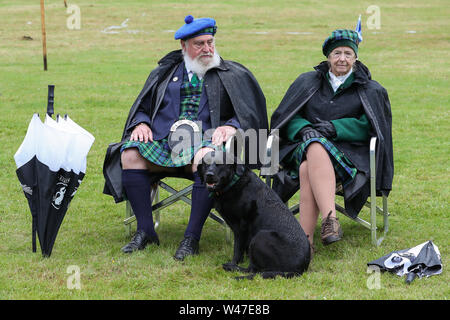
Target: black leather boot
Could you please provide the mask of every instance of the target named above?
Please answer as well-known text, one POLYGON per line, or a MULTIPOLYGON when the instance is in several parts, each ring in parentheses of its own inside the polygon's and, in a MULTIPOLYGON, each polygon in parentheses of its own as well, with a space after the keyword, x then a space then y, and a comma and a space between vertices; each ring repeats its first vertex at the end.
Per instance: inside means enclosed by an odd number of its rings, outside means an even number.
POLYGON ((132 253, 133 251, 142 250, 149 244, 152 243, 156 243, 159 247, 159 240, 157 237, 154 239, 150 238, 143 230, 137 230, 135 234, 130 242, 125 246, 121 249, 124 253, 132 253))
POLYGON ((183 261, 186 256, 198 254, 199 250, 199 243, 195 238, 191 237, 185 237, 181 242, 174 256, 174 259, 181 261, 183 261))

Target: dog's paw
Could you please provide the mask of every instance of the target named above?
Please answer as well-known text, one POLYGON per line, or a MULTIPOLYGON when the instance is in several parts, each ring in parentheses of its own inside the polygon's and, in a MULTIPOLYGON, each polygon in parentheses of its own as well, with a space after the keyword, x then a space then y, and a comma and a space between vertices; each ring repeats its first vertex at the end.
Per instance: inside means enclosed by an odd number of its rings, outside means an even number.
POLYGON ((227 262, 229 263, 225 263, 222 265, 224 270, 229 272, 233 272, 241 270, 240 269, 238 265, 232 262, 227 262))

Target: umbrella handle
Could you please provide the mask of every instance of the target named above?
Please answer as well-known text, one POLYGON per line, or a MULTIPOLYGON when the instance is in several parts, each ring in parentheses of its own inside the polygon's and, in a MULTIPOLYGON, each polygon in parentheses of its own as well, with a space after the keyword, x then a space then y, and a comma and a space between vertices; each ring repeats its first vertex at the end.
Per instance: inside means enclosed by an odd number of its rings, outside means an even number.
POLYGON ((408 273, 405 281, 408 285, 409 284, 417 277, 417 273, 413 272, 409 272, 411 273, 408 273))
POLYGON ((54 113, 54 106, 53 108, 54 102, 54 85, 48 85, 48 99, 47 110, 47 114, 51 117, 54 113))

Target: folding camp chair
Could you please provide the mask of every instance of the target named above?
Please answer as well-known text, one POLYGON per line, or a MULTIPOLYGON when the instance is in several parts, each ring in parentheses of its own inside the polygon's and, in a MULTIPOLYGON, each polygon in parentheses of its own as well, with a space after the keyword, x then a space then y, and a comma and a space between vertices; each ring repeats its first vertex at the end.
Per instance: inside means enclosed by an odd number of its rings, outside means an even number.
MULTIPOLYGON (((191 199, 187 197, 192 193, 193 183, 186 187, 180 190, 177 190, 161 180, 152 185, 151 193, 152 207, 152 213, 154 217, 154 226, 156 230, 160 224, 160 211, 168 207, 178 201, 182 201, 191 206, 191 199), (160 188, 165 190, 171 195, 161 200, 160 198, 160 188)), ((136 219, 128 199, 126 202, 125 218, 123 221, 126 231, 130 236, 133 233, 132 224, 136 219)), ((224 220, 212 211, 208 214, 210 218, 224 226, 226 234, 226 238, 229 243, 231 240, 231 230, 227 225, 224 220)), ((229 139, 226 144, 226 150, 230 150, 233 139, 229 139)))
MULTIPOLYGON (((388 232, 389 225, 388 220, 389 215, 388 208, 387 196, 381 193, 382 203, 382 207, 377 206, 376 177, 376 154, 375 154, 377 139, 376 137, 372 137, 370 141, 369 151, 370 161, 370 195, 368 200, 365 205, 366 207, 370 208, 370 219, 367 221, 359 217, 353 218, 347 213, 343 207, 336 203, 336 210, 365 227, 371 231, 371 239, 373 245, 379 246, 388 232), (377 212, 383 216, 383 237, 377 237, 377 212)), ((274 157, 278 157, 277 151, 279 141, 279 137, 275 135, 269 135, 267 142, 265 168, 267 170, 261 170, 261 176, 266 177, 266 183, 271 187, 273 176, 278 170, 274 157)), ((299 205, 298 203, 289 209, 295 214, 299 212, 299 205)), ((337 196, 342 196, 342 192, 337 192, 337 196)))

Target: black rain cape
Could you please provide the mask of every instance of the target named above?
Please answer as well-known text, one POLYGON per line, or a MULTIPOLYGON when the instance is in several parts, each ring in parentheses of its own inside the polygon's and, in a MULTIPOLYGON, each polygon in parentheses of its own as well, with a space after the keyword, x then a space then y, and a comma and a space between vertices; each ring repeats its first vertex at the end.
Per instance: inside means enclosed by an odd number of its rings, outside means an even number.
MULTIPOLYGON (((376 156, 376 185, 377 195, 383 194, 388 195, 391 189, 394 171, 392 139, 392 123, 391 108, 387 92, 379 83, 371 79, 370 71, 362 62, 356 61, 356 68, 360 81, 357 91, 365 112, 377 137, 376 156)), ((315 67, 315 71, 303 73, 291 84, 280 104, 271 117, 271 131, 283 128, 295 114, 296 115, 320 87, 323 77, 322 72, 328 72, 327 60, 315 67)), ((352 216, 356 216, 366 201, 370 191, 368 180, 366 185, 349 196, 344 196, 347 212, 352 216)), ((349 157, 358 170, 369 173, 369 149, 367 144, 367 152, 362 153, 353 151, 351 147, 332 142, 349 157)), ((284 157, 298 145, 297 143, 290 143, 280 140, 280 164, 284 157)), ((283 180, 278 193, 284 193, 283 188, 289 188, 289 182, 283 186, 283 180)), ((296 192, 286 192, 291 196, 296 192)), ((278 174, 283 177, 283 170, 278 174)))
MULTIPOLYGON (((250 71, 240 64, 236 62, 221 59, 220 65, 209 70, 205 75, 204 82, 210 108, 211 123, 213 128, 220 126, 220 103, 221 92, 226 91, 241 126, 241 130, 254 129, 263 129, 268 130, 268 122, 265 97, 257 81, 250 71)), ((108 146, 104 162, 103 171, 105 182, 103 193, 114 197, 115 202, 120 202, 124 200, 123 195, 121 176, 120 149, 123 143, 130 139, 131 129, 127 130, 143 100, 152 104, 150 117, 152 118, 154 110, 159 109, 155 106, 161 102, 172 74, 183 60, 181 49, 169 53, 158 62, 158 67, 153 70, 148 77, 140 93, 131 108, 123 131, 121 143, 113 143, 108 146)), ((260 167, 261 164, 259 160, 256 167, 260 167)))
POLYGON ((78 189, 85 175, 86 167, 86 157, 94 141, 94 137, 67 116, 54 120, 47 114, 44 124, 40 119, 38 114, 34 114, 29 124, 25 138, 14 156, 17 167, 16 173, 28 202, 32 216, 32 240, 33 252, 36 252, 36 232, 38 236, 43 256, 50 256, 57 234, 70 203, 78 189))

